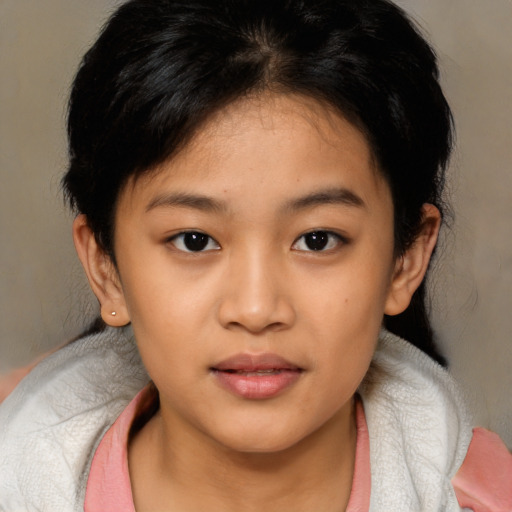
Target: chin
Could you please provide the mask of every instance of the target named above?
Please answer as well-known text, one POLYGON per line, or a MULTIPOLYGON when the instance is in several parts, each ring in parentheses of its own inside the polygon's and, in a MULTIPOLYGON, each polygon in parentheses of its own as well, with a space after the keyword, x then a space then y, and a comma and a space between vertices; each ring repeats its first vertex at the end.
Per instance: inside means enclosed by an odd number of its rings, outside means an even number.
POLYGON ((304 434, 294 433, 291 428, 287 428, 281 424, 277 429, 264 426, 258 427, 252 424, 252 428, 242 428, 236 431, 224 432, 223 435, 217 437, 217 441, 227 449, 242 454, 273 454, 284 451, 300 443, 308 434, 304 434))
POLYGON ((288 438, 286 439, 271 439, 267 437, 264 438, 260 437, 251 441, 244 439, 239 442, 233 440, 228 444, 230 445, 224 444, 225 447, 234 452, 242 454, 247 454, 270 455, 285 451, 295 445, 297 443, 288 438))

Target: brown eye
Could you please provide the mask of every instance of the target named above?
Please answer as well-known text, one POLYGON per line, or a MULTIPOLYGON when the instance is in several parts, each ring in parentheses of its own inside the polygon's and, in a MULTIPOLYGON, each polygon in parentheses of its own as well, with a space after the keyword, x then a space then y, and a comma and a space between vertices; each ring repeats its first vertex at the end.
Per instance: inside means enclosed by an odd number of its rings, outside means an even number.
POLYGON ((304 236, 306 246, 311 250, 316 251, 323 250, 328 245, 329 241, 329 235, 325 232, 314 232, 304 236))
POLYGON ((307 251, 313 251, 318 252, 336 248, 336 247, 344 242, 341 236, 331 232, 319 230, 307 233, 298 238, 292 247, 294 250, 307 251))
POLYGON ((220 248, 219 244, 211 237, 204 233, 191 231, 187 232, 181 233, 173 237, 170 241, 178 250, 186 252, 203 252, 213 250, 219 250, 220 248))

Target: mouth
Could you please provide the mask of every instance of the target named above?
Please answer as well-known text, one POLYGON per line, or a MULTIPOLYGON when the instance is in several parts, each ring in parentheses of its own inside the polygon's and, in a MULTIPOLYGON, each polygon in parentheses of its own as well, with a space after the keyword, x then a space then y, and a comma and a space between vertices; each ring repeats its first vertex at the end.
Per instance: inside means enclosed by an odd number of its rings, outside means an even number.
POLYGON ((296 371, 294 370, 278 368, 256 370, 252 371, 246 370, 230 370, 232 369, 224 370, 219 370, 213 367, 212 371, 223 371, 230 374, 244 375, 248 377, 257 377, 269 375, 275 375, 285 371, 296 371))
POLYGON ((281 393, 298 381, 304 370, 297 366, 274 354, 239 354, 218 363, 209 369, 212 374, 221 387, 242 398, 256 400, 268 399, 281 393))

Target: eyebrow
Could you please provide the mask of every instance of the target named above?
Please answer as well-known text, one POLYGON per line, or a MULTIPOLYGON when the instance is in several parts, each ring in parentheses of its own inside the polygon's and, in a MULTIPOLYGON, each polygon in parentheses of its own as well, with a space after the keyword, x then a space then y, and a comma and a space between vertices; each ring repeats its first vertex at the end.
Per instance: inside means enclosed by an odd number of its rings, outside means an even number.
POLYGON ((291 200, 284 205, 283 210, 288 211, 294 211, 306 209, 327 204, 338 205, 342 205, 360 208, 366 208, 366 205, 362 198, 352 191, 346 188, 330 188, 328 189, 322 190, 291 200))
POLYGON ((207 212, 223 212, 227 210, 225 203, 206 196, 184 193, 174 193, 170 194, 162 194, 153 199, 146 207, 146 212, 159 207, 183 207, 195 209, 207 212))
MULTIPOLYGON (((330 189, 321 190, 293 199, 285 203, 281 210, 284 212, 293 212, 327 204, 351 206, 365 209, 366 205, 362 198, 350 190, 345 188, 328 188, 330 189)), ((184 207, 208 212, 225 213, 228 209, 226 203, 207 196, 184 193, 172 193, 170 194, 162 194, 153 199, 146 207, 146 212, 161 207, 184 207)))

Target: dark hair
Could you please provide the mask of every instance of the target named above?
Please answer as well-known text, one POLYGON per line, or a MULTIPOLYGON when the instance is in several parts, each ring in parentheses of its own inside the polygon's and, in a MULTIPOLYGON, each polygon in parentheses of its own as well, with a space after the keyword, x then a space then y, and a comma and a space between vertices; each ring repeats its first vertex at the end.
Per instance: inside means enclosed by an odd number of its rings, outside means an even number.
MULTIPOLYGON (((451 147, 451 113, 438 82, 438 68, 433 50, 401 9, 387 0, 129 0, 120 7, 105 26, 98 40, 85 56, 72 87, 68 120, 70 167, 62 182, 72 207, 85 214, 99 244, 113 258, 114 209, 119 192, 130 176, 136 176, 155 168, 185 145, 210 115, 238 98, 265 90, 306 95, 330 105, 365 132, 379 169, 390 184, 395 210, 395 247, 398 255, 413 242, 421 222, 421 206, 428 202, 440 208, 444 173, 451 147)), ((421 286, 407 311, 395 319, 385 318, 385 324, 398 335, 402 335, 437 359, 424 302, 425 286, 421 286)))

